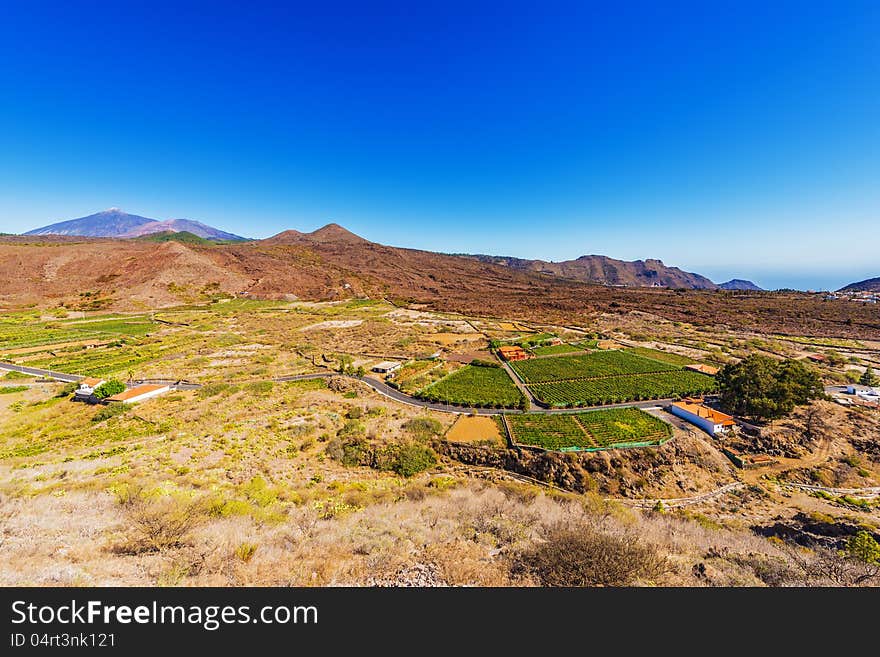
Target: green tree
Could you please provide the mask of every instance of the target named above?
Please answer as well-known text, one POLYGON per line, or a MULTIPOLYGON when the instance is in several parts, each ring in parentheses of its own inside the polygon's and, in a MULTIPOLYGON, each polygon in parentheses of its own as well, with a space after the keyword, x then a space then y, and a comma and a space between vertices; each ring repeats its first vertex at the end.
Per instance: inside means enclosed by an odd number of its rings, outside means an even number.
POLYGON ((738 363, 726 365, 719 373, 717 377, 721 394, 721 404, 729 412, 759 420, 779 418, 791 412, 795 406, 807 403, 812 399, 821 398, 824 393, 822 383, 817 374, 801 361, 790 360, 780 361, 758 354, 752 354, 738 363))
POLYGON ((878 381, 877 377, 874 374, 872 367, 869 365, 859 379, 859 383, 866 386, 872 386, 877 385, 878 381))
POLYGON ((869 532, 863 530, 858 532, 848 540, 845 551, 848 556, 859 560, 867 564, 876 565, 880 565, 880 545, 869 532))
POLYGON ((126 390, 126 386, 120 380, 112 379, 103 383, 96 388, 93 393, 96 398, 100 399, 104 399, 122 392, 126 390))

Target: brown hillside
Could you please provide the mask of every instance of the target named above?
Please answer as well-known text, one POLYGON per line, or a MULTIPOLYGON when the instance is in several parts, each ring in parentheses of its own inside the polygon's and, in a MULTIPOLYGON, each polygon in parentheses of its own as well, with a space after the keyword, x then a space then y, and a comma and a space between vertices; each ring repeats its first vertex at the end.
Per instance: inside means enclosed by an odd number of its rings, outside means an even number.
POLYGON ((160 307, 179 303, 187 297, 180 290, 197 290, 212 284, 224 292, 271 298, 289 295, 314 299, 330 299, 356 296, 385 297, 404 302, 419 301, 444 310, 563 323, 588 323, 595 312, 623 313, 636 309, 673 320, 699 324, 721 324, 761 332, 880 339, 880 319, 874 308, 861 304, 823 303, 821 296, 799 293, 741 292, 652 288, 621 288, 591 285, 573 280, 464 257, 390 247, 364 240, 333 224, 308 235, 290 231, 266 240, 240 244, 202 245, 74 238, 0 237, 0 303, 9 307, 29 304, 50 305, 77 298, 81 292, 100 292, 116 308, 160 307))

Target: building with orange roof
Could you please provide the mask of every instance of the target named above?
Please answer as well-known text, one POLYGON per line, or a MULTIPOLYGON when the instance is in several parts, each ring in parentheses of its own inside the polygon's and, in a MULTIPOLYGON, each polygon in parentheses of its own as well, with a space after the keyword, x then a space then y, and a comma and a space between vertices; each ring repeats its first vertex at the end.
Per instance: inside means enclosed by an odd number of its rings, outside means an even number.
POLYGON ((506 361, 516 361, 528 359, 533 356, 519 345, 505 345, 498 348, 498 352, 506 361))
POLYGON ((719 368, 704 364, 700 363, 685 365, 685 369, 694 371, 705 374, 711 376, 717 375, 719 368))
POLYGON ((96 403, 97 399, 93 397, 94 390, 106 381, 103 379, 92 377, 85 377, 79 381, 79 386, 74 392, 74 399, 77 401, 84 401, 90 403, 96 403))
POLYGON ((126 390, 122 392, 107 398, 105 402, 114 402, 137 403, 145 400, 168 392, 170 389, 170 385, 142 384, 126 390))
POLYGON ((701 404, 685 400, 673 403, 668 407, 671 413, 699 427, 712 436, 728 432, 736 423, 735 419, 731 416, 701 404))

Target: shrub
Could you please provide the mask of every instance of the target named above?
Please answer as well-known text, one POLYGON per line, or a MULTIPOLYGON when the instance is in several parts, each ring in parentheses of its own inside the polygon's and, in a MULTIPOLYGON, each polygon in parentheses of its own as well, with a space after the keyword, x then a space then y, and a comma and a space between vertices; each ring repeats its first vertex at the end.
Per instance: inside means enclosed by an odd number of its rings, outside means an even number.
POLYGON ((190 532, 207 517, 202 502, 169 496, 154 498, 138 488, 128 488, 117 493, 117 498, 127 517, 130 534, 124 543, 116 547, 117 551, 129 554, 161 551, 166 549, 180 547, 188 543, 190 532))
POLYGON ((587 525, 574 527, 559 525, 548 530, 545 542, 521 554, 515 568, 522 569, 536 576, 544 586, 582 587, 591 586, 628 586, 639 580, 656 578, 665 571, 665 561, 654 547, 645 544, 635 536, 614 536, 587 525))
POLYGON ((92 422, 101 422, 116 416, 123 414, 131 408, 131 405, 123 403, 111 403, 104 406, 92 417, 92 422))
POLYGON ((428 437, 440 435, 443 431, 443 426, 438 420, 428 417, 418 417, 407 421, 402 427, 418 437, 428 437))
POLYGON ((338 436, 342 438, 347 438, 361 435, 365 433, 365 426, 356 420, 351 419, 346 421, 342 428, 338 431, 338 436))
POLYGON ((204 385, 196 391, 197 396, 204 399, 218 395, 226 391, 230 388, 230 385, 226 383, 210 383, 204 385))
POLYGON ((264 395, 269 393, 273 390, 274 384, 272 381, 260 381, 248 384, 247 388, 249 392, 255 395, 264 395))
POLYGON ((330 441, 325 450, 328 456, 348 467, 353 467, 361 465, 369 465, 371 460, 369 443, 364 439, 359 437, 354 437, 346 439, 338 437, 330 441))
POLYGON ((125 385, 120 381, 115 379, 112 379, 103 383, 96 388, 93 393, 96 398, 103 399, 124 392, 126 389, 125 385))
POLYGON ((244 542, 235 548, 235 554, 241 561, 246 563, 249 562, 254 555, 258 548, 258 545, 250 542, 244 542))
POLYGON ((396 451, 396 455, 392 463, 391 469, 397 474, 405 477, 409 477, 432 467, 437 464, 437 459, 436 455, 432 449, 426 446, 416 443, 409 443, 397 447, 396 451))
POLYGON ((0 394, 11 394, 21 392, 28 390, 28 386, 0 386, 0 394))

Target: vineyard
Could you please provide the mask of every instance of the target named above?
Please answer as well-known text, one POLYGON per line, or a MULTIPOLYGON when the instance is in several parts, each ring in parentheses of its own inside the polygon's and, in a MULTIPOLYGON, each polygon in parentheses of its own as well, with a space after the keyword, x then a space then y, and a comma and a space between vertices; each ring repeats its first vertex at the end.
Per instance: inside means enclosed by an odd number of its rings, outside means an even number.
POLYGON ((669 371, 679 369, 674 365, 620 351, 601 351, 583 355, 555 357, 527 360, 510 363, 520 377, 528 384, 574 379, 581 379, 669 371))
POLYGON ((533 353, 539 356, 563 354, 577 352, 583 352, 585 348, 563 343, 565 344, 551 345, 531 348, 533 353))
POLYGON ((516 443, 551 450, 579 451, 631 446, 642 446, 661 443, 673 435, 671 427, 660 419, 635 408, 617 408, 574 414, 527 414, 506 416, 516 443))
POLYGON ((87 340, 110 339, 126 336, 145 336, 149 331, 157 329, 158 325, 143 317, 123 318, 111 317, 100 321, 59 321, 37 321, 33 323, 7 320, 0 322, 0 352, 5 351, 87 340))
POLYGON ((447 376, 418 393, 419 397, 428 401, 471 407, 504 408, 519 408, 525 401, 523 395, 503 369, 499 367, 481 367, 468 365, 447 376))
POLYGON ((552 407, 572 407, 596 405, 707 394, 715 391, 717 386, 715 378, 690 371, 675 370, 666 372, 625 376, 617 376, 595 379, 586 379, 529 385, 529 389, 538 401, 552 407))
POLYGON ((626 350, 627 353, 631 353, 643 357, 669 363, 681 367, 688 365, 696 361, 689 357, 674 353, 662 351, 645 347, 634 347, 626 350))

